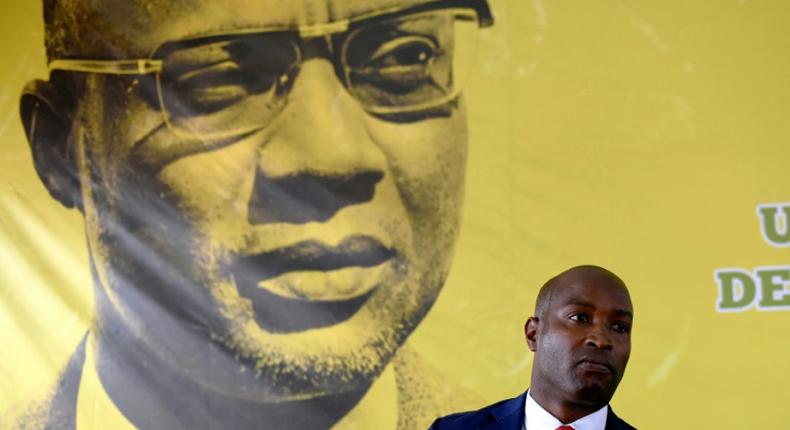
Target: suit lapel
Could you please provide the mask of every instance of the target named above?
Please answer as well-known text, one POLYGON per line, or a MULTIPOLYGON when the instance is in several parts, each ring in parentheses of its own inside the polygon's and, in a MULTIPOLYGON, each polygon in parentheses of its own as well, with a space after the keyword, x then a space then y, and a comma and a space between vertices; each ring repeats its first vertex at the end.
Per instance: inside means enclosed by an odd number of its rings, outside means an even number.
POLYGON ((480 430, 521 430, 524 419, 524 410, 526 398, 526 392, 515 398, 506 401, 498 405, 490 410, 490 419, 477 428, 480 430))
POLYGON ((628 430, 632 428, 619 418, 614 413, 610 405, 607 413, 607 420, 605 430, 628 430))

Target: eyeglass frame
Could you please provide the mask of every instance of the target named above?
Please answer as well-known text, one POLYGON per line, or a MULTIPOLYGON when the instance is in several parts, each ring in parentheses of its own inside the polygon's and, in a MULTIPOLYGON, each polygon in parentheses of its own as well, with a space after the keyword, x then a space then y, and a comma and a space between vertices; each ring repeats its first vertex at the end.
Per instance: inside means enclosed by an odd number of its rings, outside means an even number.
MULTIPOLYGON (((271 25, 260 27, 246 28, 233 31, 212 32, 179 39, 163 41, 154 48, 148 58, 117 60, 65 59, 50 60, 48 64, 49 72, 61 71, 110 75, 125 75, 130 76, 139 75, 162 74, 164 64, 163 60, 154 58, 161 48, 172 43, 182 43, 215 37, 230 36, 240 36, 269 33, 288 32, 297 32, 300 39, 315 39, 352 31, 355 27, 359 27, 370 21, 381 21, 399 17, 445 9, 474 10, 478 28, 485 28, 494 25, 494 19, 487 0, 438 0, 416 5, 394 7, 332 22, 310 25, 271 25)), ((162 94, 161 85, 157 77, 157 89, 160 107, 166 124, 173 132, 179 129, 171 123, 162 94)), ((403 112, 418 112, 432 106, 444 104, 458 96, 459 90, 427 105, 419 105, 403 112)), ((301 50, 297 49, 299 56, 294 64, 302 64, 301 50)), ((221 134, 236 135, 245 133, 236 131, 220 133, 221 134)), ((377 112, 373 110, 373 114, 386 114, 390 112, 377 112)), ((343 85, 350 85, 347 81, 343 85)))

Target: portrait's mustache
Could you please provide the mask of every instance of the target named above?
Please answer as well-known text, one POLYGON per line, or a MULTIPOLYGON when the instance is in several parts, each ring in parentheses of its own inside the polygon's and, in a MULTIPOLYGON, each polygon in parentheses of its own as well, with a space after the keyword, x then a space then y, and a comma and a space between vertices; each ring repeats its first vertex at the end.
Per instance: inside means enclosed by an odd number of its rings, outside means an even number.
POLYGON ((315 241, 303 241, 290 246, 250 256, 241 256, 232 266, 231 270, 238 284, 255 283, 278 276, 284 273, 295 271, 329 271, 349 267, 374 267, 396 256, 395 249, 388 248, 375 238, 368 236, 355 235, 346 239, 336 246, 331 246, 315 241))

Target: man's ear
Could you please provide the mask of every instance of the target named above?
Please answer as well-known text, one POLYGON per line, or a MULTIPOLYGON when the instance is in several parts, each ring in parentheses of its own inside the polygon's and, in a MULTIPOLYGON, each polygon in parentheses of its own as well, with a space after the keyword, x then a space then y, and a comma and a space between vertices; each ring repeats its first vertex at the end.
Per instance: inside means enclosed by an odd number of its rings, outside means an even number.
POLYGON ((52 197, 59 201, 67 208, 76 207, 82 209, 79 174, 69 142, 72 122, 73 103, 69 92, 45 81, 36 80, 29 83, 23 91, 20 101, 20 115, 29 144, 37 173, 52 197))
POLYGON ((535 352, 537 348, 537 333, 540 321, 537 317, 530 317, 526 322, 524 327, 527 344, 529 348, 532 352, 535 352))

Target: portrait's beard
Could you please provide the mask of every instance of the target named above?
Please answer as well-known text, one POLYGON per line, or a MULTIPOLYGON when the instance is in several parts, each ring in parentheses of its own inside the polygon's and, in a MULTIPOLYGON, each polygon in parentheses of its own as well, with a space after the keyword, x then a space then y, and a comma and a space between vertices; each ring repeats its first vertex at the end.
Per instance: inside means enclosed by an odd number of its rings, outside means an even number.
MULTIPOLYGON (((251 314, 232 319, 229 335, 220 341, 256 374, 256 378, 271 390, 274 397, 285 400, 300 399, 365 388, 380 374, 430 308, 445 279, 444 273, 422 271, 414 273, 400 283, 386 286, 373 294, 359 310, 347 320, 333 325, 294 333, 272 334, 262 329, 251 314)), ((234 287, 229 285, 228 291, 232 293, 234 287)))

